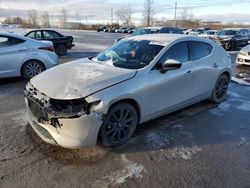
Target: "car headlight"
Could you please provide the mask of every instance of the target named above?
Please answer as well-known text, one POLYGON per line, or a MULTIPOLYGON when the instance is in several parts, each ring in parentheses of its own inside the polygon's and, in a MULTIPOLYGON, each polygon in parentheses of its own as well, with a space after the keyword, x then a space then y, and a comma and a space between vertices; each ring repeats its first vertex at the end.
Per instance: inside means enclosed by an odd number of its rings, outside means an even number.
POLYGON ((76 114, 82 112, 86 112, 87 110, 87 106, 88 106, 87 102, 83 99, 64 100, 51 99, 50 100, 50 108, 53 110, 57 112, 63 113, 76 114))
POLYGON ((226 38, 222 39, 222 40, 226 42, 231 40, 233 38, 226 38))
POLYGON ((242 55, 247 55, 247 52, 243 51, 239 51, 239 54, 242 55))

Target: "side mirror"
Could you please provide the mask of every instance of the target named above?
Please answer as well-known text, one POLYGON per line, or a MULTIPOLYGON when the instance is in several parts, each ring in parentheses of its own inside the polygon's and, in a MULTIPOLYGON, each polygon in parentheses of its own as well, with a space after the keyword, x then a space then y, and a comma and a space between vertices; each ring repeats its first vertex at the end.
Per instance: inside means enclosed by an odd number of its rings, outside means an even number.
POLYGON ((162 65, 160 69, 161 74, 162 73, 165 73, 170 70, 175 70, 181 68, 182 65, 181 62, 180 62, 176 60, 170 59, 166 61, 165 61, 162 65))

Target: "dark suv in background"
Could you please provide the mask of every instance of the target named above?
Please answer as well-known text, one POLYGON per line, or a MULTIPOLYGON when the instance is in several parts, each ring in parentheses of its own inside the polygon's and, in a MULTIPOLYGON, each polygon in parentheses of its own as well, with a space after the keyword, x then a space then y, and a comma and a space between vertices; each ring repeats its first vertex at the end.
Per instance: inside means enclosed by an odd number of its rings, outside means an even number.
POLYGON ((244 47, 244 46, 248 45, 248 41, 250 40, 250 32, 248 29, 232 28, 228 28, 230 29, 225 29, 218 31, 218 33, 211 39, 213 40, 219 44, 227 50, 235 50, 240 47, 244 47))

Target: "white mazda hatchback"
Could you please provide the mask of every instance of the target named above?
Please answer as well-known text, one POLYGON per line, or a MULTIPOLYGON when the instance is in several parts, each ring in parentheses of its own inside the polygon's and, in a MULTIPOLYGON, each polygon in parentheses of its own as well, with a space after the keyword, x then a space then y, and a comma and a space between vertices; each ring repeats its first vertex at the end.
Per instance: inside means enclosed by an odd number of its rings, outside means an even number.
POLYGON ((25 99, 28 111, 28 119, 32 127, 42 139, 49 143, 69 148, 76 148, 96 145, 98 135, 105 146, 117 146, 126 142, 136 130, 137 125, 203 100, 210 99, 215 102, 224 101, 231 76, 231 61, 224 49, 212 41, 192 36, 165 34, 152 34, 127 38, 119 42, 93 58, 88 58, 61 65, 44 72, 32 79, 27 85, 25 91, 25 99))

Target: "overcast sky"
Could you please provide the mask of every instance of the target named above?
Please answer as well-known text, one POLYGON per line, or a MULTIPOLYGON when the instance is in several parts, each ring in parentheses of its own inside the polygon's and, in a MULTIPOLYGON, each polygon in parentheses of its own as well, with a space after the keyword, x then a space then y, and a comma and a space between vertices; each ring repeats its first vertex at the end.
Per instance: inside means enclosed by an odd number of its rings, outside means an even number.
MULTIPOLYGON (((139 21, 142 19, 143 4, 144 0, 123 0, 125 1, 117 0, 0 0, 0 17, 13 16, 27 16, 27 10, 35 9, 41 12, 46 11, 56 16, 62 8, 66 9, 73 19, 77 12, 81 20, 110 20, 110 16, 111 8, 113 8, 114 12, 125 6, 131 6, 136 12, 133 17, 134 20, 139 21)), ((177 3, 177 15, 179 16, 185 12, 189 15, 191 15, 196 18, 200 18, 206 21, 221 21, 244 22, 250 22, 250 0, 202 0, 204 1, 196 0, 179 0, 177 3)), ((155 16, 159 18, 173 19, 174 15, 174 5, 176 0, 154 0, 155 16)))

